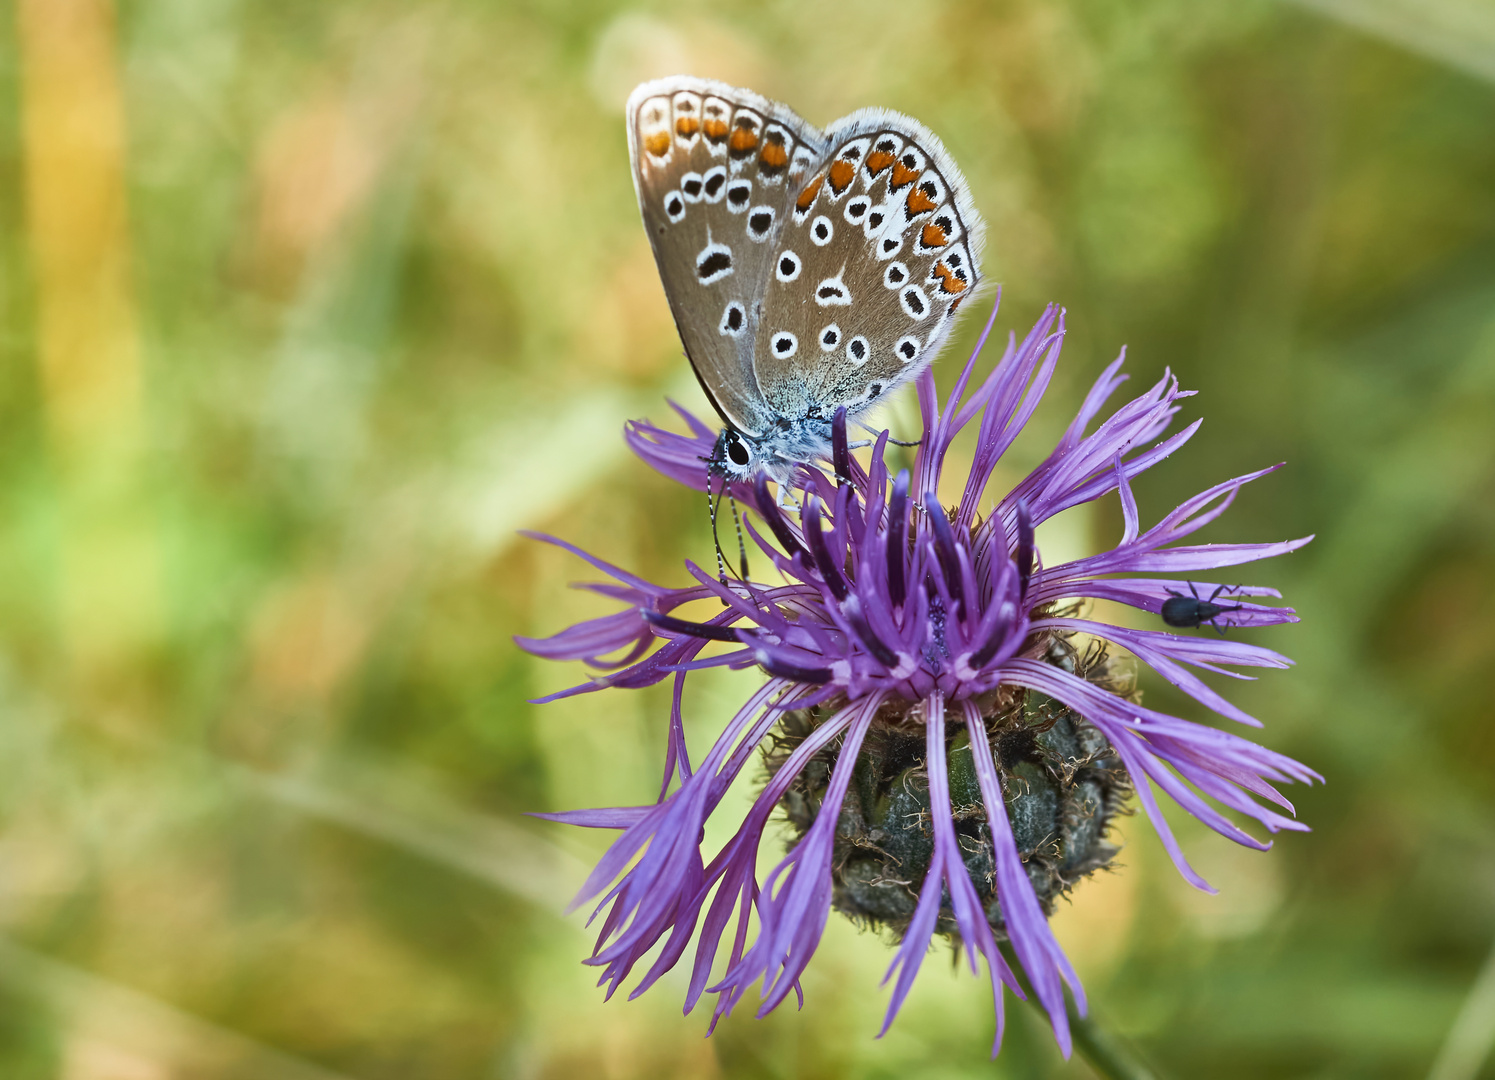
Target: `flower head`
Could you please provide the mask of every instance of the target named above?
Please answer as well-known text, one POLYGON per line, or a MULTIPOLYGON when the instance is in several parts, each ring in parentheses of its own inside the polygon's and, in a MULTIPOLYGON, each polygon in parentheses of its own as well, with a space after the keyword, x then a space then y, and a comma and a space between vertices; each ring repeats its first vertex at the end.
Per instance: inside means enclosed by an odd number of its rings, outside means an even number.
MULTIPOLYGON (((584 660, 611 673, 551 697, 675 680, 664 785, 655 805, 549 815, 563 822, 622 830, 577 897, 607 910, 594 956, 610 995, 654 946, 665 944, 632 993, 644 992, 696 942, 686 1009, 711 992, 719 1019, 761 980, 761 1016, 795 991, 833 907, 892 928, 902 939, 888 976, 896 977, 884 1029, 903 1003, 934 933, 946 933, 964 945, 973 971, 983 956, 993 984, 1000 1044, 1003 984, 1022 994, 998 944, 1006 939, 1069 1053, 1063 983, 1084 1011, 1082 988, 1046 921, 1055 896, 1111 857, 1103 836, 1111 814, 1132 788, 1181 873, 1202 890, 1210 887, 1187 863, 1155 801, 1158 788, 1215 831, 1256 849, 1270 846, 1232 823, 1219 806, 1253 818, 1268 830, 1301 829, 1274 783, 1318 779, 1309 768, 1237 735, 1142 707, 1110 649, 1124 649, 1217 715, 1259 727, 1189 669, 1243 677, 1231 667, 1287 667, 1278 653, 1222 637, 1125 628, 1083 617, 1083 601, 1102 598, 1158 615, 1167 601, 1221 588, 1188 575, 1291 552, 1306 543, 1187 545, 1179 542, 1221 515, 1242 486, 1270 469, 1218 483, 1143 530, 1130 482, 1190 439, 1198 422, 1159 442, 1187 394, 1170 375, 1088 430, 1123 381, 1120 358, 1104 371, 1050 456, 981 514, 991 473, 1032 415, 1052 377, 1064 337, 1064 314, 1051 306, 1022 342, 1013 339, 989 376, 972 386, 991 321, 943 407, 927 369, 917 384, 924 429, 912 469, 891 473, 883 431, 864 466, 849 450, 844 413, 834 423, 832 474, 801 466, 786 491, 709 475, 715 432, 682 409, 689 435, 634 422, 626 433, 632 448, 658 471, 698 490, 720 481, 759 515, 747 533, 778 570, 781 583, 728 580, 687 561, 691 585, 657 587, 550 537, 614 579, 592 587, 629 605, 625 610, 522 645, 543 657, 584 660), (698 763, 684 745, 681 695, 689 671, 716 666, 759 667, 768 676, 698 763), (1073 562, 1045 565, 1033 530, 1056 513, 1118 492, 1125 528, 1114 548, 1073 562), (770 778, 732 839, 706 863, 700 848, 701 826, 762 746, 770 778), (976 422, 975 456, 955 507, 936 498, 951 440, 976 422), (789 853, 760 883, 755 861, 772 811, 782 805, 797 836, 789 853), (720 611, 701 622, 671 613, 695 601, 717 602, 720 611)), ((1269 588, 1231 587, 1226 624, 1260 626, 1297 620, 1292 611, 1245 600, 1279 595, 1269 588)))

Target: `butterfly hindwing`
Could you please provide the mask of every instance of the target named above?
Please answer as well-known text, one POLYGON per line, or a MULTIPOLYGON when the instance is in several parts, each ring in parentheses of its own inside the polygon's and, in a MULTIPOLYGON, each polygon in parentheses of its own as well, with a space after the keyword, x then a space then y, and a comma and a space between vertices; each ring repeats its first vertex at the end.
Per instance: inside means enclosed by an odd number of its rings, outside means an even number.
POLYGON ((854 113, 830 126, 826 152, 791 193, 786 221, 765 286, 753 360, 755 376, 770 407, 784 417, 829 417, 841 404, 856 412, 927 367, 951 328, 956 309, 978 284, 983 227, 961 173, 936 136, 910 117, 872 108, 854 113))
POLYGON ((627 106, 630 155, 642 217, 685 350, 705 391, 724 418, 743 432, 760 435, 774 419, 762 396, 752 366, 764 285, 788 215, 789 200, 824 153, 825 136, 790 110, 759 95, 709 80, 680 76, 644 84, 635 90, 627 106))

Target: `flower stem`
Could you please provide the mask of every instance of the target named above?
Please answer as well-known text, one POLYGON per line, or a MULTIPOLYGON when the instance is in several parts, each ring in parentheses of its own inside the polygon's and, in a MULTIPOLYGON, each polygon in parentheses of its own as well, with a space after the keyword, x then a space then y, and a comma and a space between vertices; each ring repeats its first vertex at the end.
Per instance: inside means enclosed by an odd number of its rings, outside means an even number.
POLYGON ((1090 1018, 1078 1017, 1071 1003, 1068 1012, 1075 1048, 1096 1073, 1107 1080, 1159 1080, 1157 1073, 1141 1060, 1133 1048, 1090 1018))
MULTIPOLYGON (((1066 996, 1065 1004, 1074 1047, 1101 1080, 1162 1080, 1161 1075, 1145 1062, 1132 1044, 1108 1030, 1091 1017, 1082 1017, 1077 1013, 1073 1001, 1066 996)), ((1004 942, 999 947, 1025 993, 1027 1002, 1043 1019, 1044 1028, 1048 1026, 1049 1018, 1009 945, 1004 942)))

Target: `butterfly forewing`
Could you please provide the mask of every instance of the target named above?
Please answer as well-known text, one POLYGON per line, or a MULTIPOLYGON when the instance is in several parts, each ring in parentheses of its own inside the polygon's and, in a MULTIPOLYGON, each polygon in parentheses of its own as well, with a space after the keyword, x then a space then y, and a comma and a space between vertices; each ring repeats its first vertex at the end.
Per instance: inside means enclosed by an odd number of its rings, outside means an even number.
POLYGON ((824 156, 825 136, 788 109, 752 93, 704 79, 677 77, 644 84, 635 90, 628 103, 629 146, 640 207, 666 293, 687 354, 706 393, 723 417, 743 432, 761 435, 774 421, 754 374, 754 340, 759 336, 760 306, 795 194, 824 156))
POLYGON ((830 416, 839 405, 857 411, 928 366, 952 325, 955 311, 978 284, 982 228, 963 177, 937 138, 915 120, 882 110, 863 110, 831 125, 825 154, 789 193, 788 213, 763 290, 762 311, 752 357, 757 382, 773 411, 787 417, 830 416))

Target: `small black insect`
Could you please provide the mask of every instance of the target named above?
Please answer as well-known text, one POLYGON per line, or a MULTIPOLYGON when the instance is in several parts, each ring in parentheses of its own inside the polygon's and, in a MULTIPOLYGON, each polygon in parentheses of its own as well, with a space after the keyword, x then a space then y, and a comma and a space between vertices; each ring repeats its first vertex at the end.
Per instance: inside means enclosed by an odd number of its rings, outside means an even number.
POLYGON ((1214 602, 1227 587, 1220 584, 1207 600, 1200 598, 1195 590, 1194 585, 1190 582, 1189 589, 1191 595, 1187 596, 1169 589, 1170 599, 1163 602, 1161 609, 1162 620, 1169 626, 1180 628, 1193 628, 1207 623, 1215 628, 1218 633, 1224 636, 1224 628, 1216 620, 1224 613, 1242 610, 1242 605, 1220 605, 1214 602))

